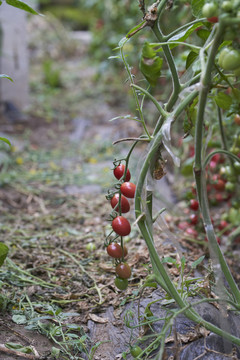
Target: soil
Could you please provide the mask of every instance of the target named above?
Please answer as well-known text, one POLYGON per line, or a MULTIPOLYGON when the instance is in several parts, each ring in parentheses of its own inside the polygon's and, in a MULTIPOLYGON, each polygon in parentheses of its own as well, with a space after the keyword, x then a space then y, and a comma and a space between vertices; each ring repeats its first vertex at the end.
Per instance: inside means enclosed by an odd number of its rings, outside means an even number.
MULTIPOLYGON (((141 339, 143 328, 132 331, 124 325, 124 314, 132 309, 137 313, 138 304, 142 315, 148 303, 166 296, 153 286, 140 292, 140 288, 149 271, 150 261, 145 243, 139 233, 137 226, 133 225, 130 236, 125 239, 128 249, 127 261, 134 271, 127 288, 123 293, 114 286, 115 273, 114 266, 106 253, 104 242, 111 228, 109 222, 110 207, 105 194, 115 185, 112 171, 114 158, 123 158, 128 150, 124 142, 114 146, 112 142, 124 137, 139 136, 141 130, 137 122, 127 123, 121 119, 117 122, 109 122, 110 118, 127 113, 129 104, 125 104, 124 91, 119 95, 115 84, 101 78, 99 86, 97 66, 90 64, 85 39, 82 44, 78 36, 77 44, 70 42, 69 55, 63 58, 59 55, 65 42, 53 48, 53 56, 59 56, 59 62, 66 70, 62 79, 62 88, 50 89, 42 80, 41 67, 44 51, 41 47, 31 47, 31 78, 32 84, 31 105, 27 113, 20 117, 18 112, 5 112, 1 120, 1 131, 13 144, 11 151, 4 143, 0 154, 2 163, 0 178, 0 207, 1 217, 0 240, 9 246, 9 254, 0 271, 0 360, 27 358, 32 359, 87 359, 104 360, 123 359, 122 352, 126 352, 125 358, 130 359, 129 344, 141 339), (8 343, 20 344, 24 348, 32 346, 30 353, 20 355, 13 346, 11 351, 4 347, 8 343), (86 249, 89 244, 94 245, 92 250, 86 249), (65 343, 59 330, 65 334, 65 343)), ((176 197, 170 185, 173 175, 169 166, 168 174, 157 183, 157 197, 154 201, 156 209, 166 205, 170 213, 156 225, 156 249, 163 255, 178 259, 176 247, 184 254, 189 271, 191 264, 201 256, 206 254, 206 248, 184 238, 177 229, 175 219, 182 217, 182 208, 176 206, 176 197), (168 228, 164 219, 168 221, 168 228)), ((134 182, 146 150, 141 145, 129 163, 134 182)), ((225 348, 211 351, 202 359, 224 359, 225 348), (215 352, 219 357, 209 357, 215 352)), ((179 270, 169 262, 168 267, 173 279, 179 280, 179 270)), ((47 27, 43 20, 35 20, 40 22, 35 37, 39 37, 47 27)), ((186 344, 195 341, 197 337, 190 335, 188 330, 186 344)), ((168 338, 169 348, 174 348, 177 340, 168 338)), ((202 288, 207 290, 210 282, 205 279, 202 288)), ((233 260, 234 266, 236 279, 239 268, 233 260)), ((198 338, 205 339, 209 334, 202 332, 198 338)), ((132 209, 128 218, 133 223, 134 215, 132 209)), ((163 356, 170 359, 174 351, 163 356)), ((44 45, 48 44, 49 38, 43 38, 44 45)), ((228 351, 235 356, 232 348, 228 351)), ((157 317, 160 310, 156 308, 157 317)), ((194 326, 188 323, 189 328, 194 326)))

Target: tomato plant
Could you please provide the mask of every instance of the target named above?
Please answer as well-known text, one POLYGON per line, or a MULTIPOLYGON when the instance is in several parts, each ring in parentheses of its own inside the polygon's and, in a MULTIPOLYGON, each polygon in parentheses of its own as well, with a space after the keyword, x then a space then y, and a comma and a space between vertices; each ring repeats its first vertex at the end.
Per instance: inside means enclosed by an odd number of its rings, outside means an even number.
POLYGON ((114 283, 115 281, 115 286, 120 290, 125 290, 128 286, 128 280, 123 278, 116 277, 114 283))
POLYGON ((130 278, 131 274, 131 270, 130 266, 126 263, 121 263, 116 266, 116 273, 119 277, 123 279, 127 279, 130 278))
POLYGON ((134 183, 129 182, 125 182, 121 185, 120 189, 122 194, 126 196, 128 198, 134 198, 135 194, 136 186, 134 183))
POLYGON ((129 222, 125 217, 121 216, 117 216, 112 222, 112 227, 115 232, 119 235, 122 236, 126 236, 130 234, 131 230, 131 226, 129 222))
MULTIPOLYGON (((115 168, 113 172, 114 172, 114 176, 119 180, 124 176, 125 169, 125 165, 123 164, 121 164, 119 165, 115 168)), ((129 169, 127 169, 124 181, 129 181, 131 177, 131 175, 129 169)))
MULTIPOLYGON (((127 199, 127 198, 122 195, 121 196, 120 205, 120 209, 122 213, 126 213, 129 212, 130 208, 130 205, 127 199)), ((119 194, 115 194, 112 198, 111 200, 111 204, 112 208, 119 212, 119 207, 117 206, 119 202, 119 194)))
MULTIPOLYGON (((194 241, 193 245, 197 247, 206 234, 208 253, 210 257, 214 254, 214 264, 227 283, 227 288, 236 307, 240 302, 240 291, 231 273, 222 250, 219 246, 220 240, 217 235, 221 230, 223 234, 221 241, 225 241, 226 231, 218 229, 220 214, 213 219, 210 212, 212 205, 222 205, 230 208, 227 221, 237 227, 240 207, 235 202, 239 193, 239 173, 240 149, 238 121, 236 114, 240 114, 240 87, 239 83, 240 69, 240 54, 239 43, 240 15, 235 2, 215 1, 208 2, 193 0, 189 3, 182 1, 174 3, 174 11, 184 8, 191 18, 191 22, 186 23, 187 16, 183 17, 183 23, 178 27, 171 23, 166 15, 172 12, 171 7, 166 10, 167 0, 159 0, 146 8, 145 1, 139 0, 139 7, 143 14, 143 21, 131 29, 119 42, 117 49, 119 53, 115 58, 121 59, 126 70, 128 81, 132 92, 136 114, 134 118, 142 127, 143 135, 124 138, 115 143, 131 144, 125 158, 120 160, 128 164, 133 152, 138 145, 146 144, 138 174, 136 184, 126 181, 114 187, 128 198, 135 198, 135 211, 136 223, 149 251, 152 264, 152 274, 169 299, 174 300, 183 313, 197 323, 201 323, 209 330, 227 339, 231 338, 232 343, 240 345, 240 339, 229 333, 225 333, 219 328, 204 320, 201 315, 189 308, 189 301, 185 293, 184 270, 178 286, 167 272, 161 258, 154 245, 155 228, 153 224, 161 213, 153 214, 154 195, 159 195, 155 189, 161 190, 161 186, 155 186, 156 181, 162 179, 168 170, 165 165, 168 157, 175 168, 180 180, 174 182, 174 189, 180 184, 179 197, 187 207, 182 211, 186 221, 177 220, 177 227, 184 231, 184 241, 194 241), (140 78, 131 70, 137 67, 127 54, 132 40, 140 34, 141 39, 146 39, 143 34, 145 27, 150 27, 154 38, 142 43, 141 54, 135 54, 140 60, 138 69, 141 73, 140 78), (149 102, 155 106, 157 113, 156 118, 149 123, 148 111, 144 111, 149 102), (186 184, 181 184, 182 175, 187 178, 186 184)), ((132 269, 127 264, 116 260, 116 274, 121 278, 129 278, 132 269)), ((221 298, 222 290, 216 282, 217 293, 221 298)), ((182 258, 180 263, 183 269, 186 259, 182 258)), ((129 115, 125 115, 125 120, 129 121, 129 115)))

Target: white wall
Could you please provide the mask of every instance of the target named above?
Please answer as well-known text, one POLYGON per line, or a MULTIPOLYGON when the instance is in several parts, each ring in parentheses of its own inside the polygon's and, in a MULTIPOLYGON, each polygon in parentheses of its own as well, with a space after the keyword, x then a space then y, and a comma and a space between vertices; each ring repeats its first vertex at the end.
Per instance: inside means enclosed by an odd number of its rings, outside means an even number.
POLYGON ((13 7, 3 2, 0 8, 0 25, 2 29, 2 46, 0 56, 0 73, 9 75, 14 81, 13 83, 7 79, 0 79, 0 101, 9 101, 15 105, 21 110, 28 105, 29 98, 28 77, 28 70, 29 66, 27 46, 27 32, 26 27, 27 15, 25 11, 13 7))

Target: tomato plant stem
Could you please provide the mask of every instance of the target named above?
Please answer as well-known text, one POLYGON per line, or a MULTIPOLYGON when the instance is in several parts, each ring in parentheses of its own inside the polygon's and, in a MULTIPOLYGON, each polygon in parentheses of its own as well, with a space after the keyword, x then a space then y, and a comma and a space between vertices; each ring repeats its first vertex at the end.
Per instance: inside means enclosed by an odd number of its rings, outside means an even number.
POLYGON ((203 218, 204 225, 208 240, 210 252, 212 253, 213 257, 217 256, 218 261, 229 285, 232 291, 234 297, 237 302, 240 302, 240 293, 218 244, 215 233, 213 228, 209 210, 208 200, 206 190, 206 181, 202 166, 202 148, 204 123, 204 116, 207 99, 212 77, 211 74, 216 54, 223 37, 224 27, 222 23, 220 22, 213 42, 211 46, 209 56, 206 65, 202 70, 201 87, 199 95, 199 99, 195 132, 195 153, 194 172, 196 184, 197 194, 203 218))

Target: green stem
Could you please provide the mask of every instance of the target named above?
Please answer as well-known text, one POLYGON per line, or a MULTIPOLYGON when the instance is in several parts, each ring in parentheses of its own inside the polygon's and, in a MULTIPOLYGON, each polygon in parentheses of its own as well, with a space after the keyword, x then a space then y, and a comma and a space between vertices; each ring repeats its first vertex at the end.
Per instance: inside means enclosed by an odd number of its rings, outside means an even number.
POLYGON ((220 133, 222 144, 223 149, 227 151, 228 150, 226 137, 225 132, 223 126, 222 118, 222 114, 221 110, 219 106, 217 106, 218 117, 218 121, 219 125, 220 133))
MULTIPOLYGON (((166 107, 166 111, 170 111, 170 110, 175 103, 178 97, 178 95, 181 89, 181 85, 179 79, 175 63, 171 52, 168 45, 162 45, 162 48, 165 56, 171 73, 173 86, 173 90, 167 105, 166 107)), ((164 38, 160 28, 157 20, 152 28, 155 35, 160 42, 162 42, 164 38)))
POLYGON ((177 29, 175 30, 171 33, 167 35, 166 35, 163 37, 165 41, 169 40, 171 38, 182 31, 193 25, 197 23, 203 23, 201 22, 205 20, 205 18, 200 18, 202 19, 197 19, 183 25, 177 29))
MULTIPOLYGON (((141 106, 138 99, 138 96, 135 89, 132 86, 132 89, 134 97, 137 107, 137 109, 139 113, 140 118, 140 122, 142 123, 144 130, 149 139, 151 138, 151 137, 146 126, 145 120, 144 119, 143 114, 141 110, 141 106)), ((124 55, 123 49, 123 45, 121 48, 120 46, 120 51, 123 62, 129 77, 129 79, 132 85, 134 84, 133 78, 129 67, 124 55)))
POLYGON ((189 47, 197 50, 198 51, 202 48, 200 47, 189 43, 177 41, 169 41, 167 42, 163 41, 165 42, 151 43, 150 44, 150 45, 155 47, 160 46, 169 45, 173 44, 180 45, 188 46, 189 47))
POLYGON ((213 156, 216 154, 221 153, 226 155, 235 161, 240 162, 240 158, 234 154, 226 150, 220 149, 213 151, 207 155, 207 156, 204 161, 203 166, 204 169, 211 158, 213 156))
POLYGON ((130 86, 133 87, 138 90, 140 91, 148 97, 153 103, 156 107, 159 112, 162 116, 166 117, 169 113, 164 110, 160 105, 156 99, 146 90, 137 85, 133 84, 130 86))
POLYGON ((219 263, 229 285, 236 301, 240 303, 240 293, 218 244, 212 224, 209 209, 208 201, 206 191, 206 181, 202 167, 202 152, 204 115, 209 91, 211 84, 211 73, 217 51, 221 43, 223 34, 225 29, 221 21, 218 26, 216 34, 210 50, 209 56, 202 75, 200 92, 195 131, 195 158, 194 171, 197 193, 203 218, 204 225, 209 243, 210 251, 217 256, 219 263))

